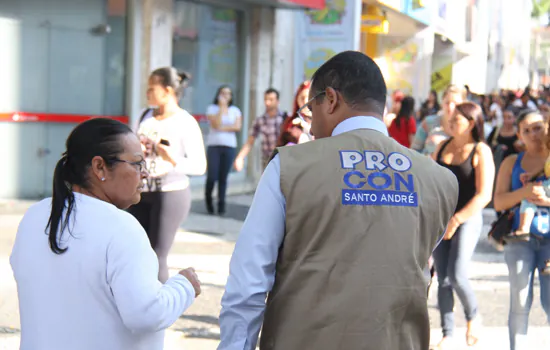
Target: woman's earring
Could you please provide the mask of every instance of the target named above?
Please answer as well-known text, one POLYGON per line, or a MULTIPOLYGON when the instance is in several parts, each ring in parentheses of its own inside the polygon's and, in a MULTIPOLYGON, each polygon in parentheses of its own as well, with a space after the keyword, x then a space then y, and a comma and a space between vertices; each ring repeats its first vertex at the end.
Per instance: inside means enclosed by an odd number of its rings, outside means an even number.
POLYGON ((105 179, 104 177, 100 179, 102 180, 100 181, 103 181, 104 183, 105 179))

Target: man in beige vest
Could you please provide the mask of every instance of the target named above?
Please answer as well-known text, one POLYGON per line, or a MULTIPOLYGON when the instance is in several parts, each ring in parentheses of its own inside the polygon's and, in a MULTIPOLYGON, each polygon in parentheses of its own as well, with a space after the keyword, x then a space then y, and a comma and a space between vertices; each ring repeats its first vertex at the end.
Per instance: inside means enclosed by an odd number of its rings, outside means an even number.
POLYGON ((303 108, 311 108, 313 116, 312 131, 317 141, 294 146, 279 148, 263 174, 233 254, 220 317, 221 335, 220 350, 254 350, 263 323, 260 349, 268 350, 427 350, 429 346, 429 323, 423 270, 455 209, 459 187, 454 175, 430 159, 400 145, 388 136, 382 117, 385 103, 386 86, 378 65, 361 53, 349 51, 338 54, 321 66, 312 78, 311 99, 303 108))

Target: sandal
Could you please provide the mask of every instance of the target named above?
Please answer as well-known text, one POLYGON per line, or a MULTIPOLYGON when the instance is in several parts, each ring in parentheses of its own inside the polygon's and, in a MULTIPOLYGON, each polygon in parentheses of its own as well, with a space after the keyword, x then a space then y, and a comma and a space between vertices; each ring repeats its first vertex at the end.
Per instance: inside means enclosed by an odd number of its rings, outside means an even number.
POLYGON ((481 319, 477 316, 475 319, 469 322, 468 327, 466 333, 466 342, 469 347, 475 346, 478 342, 480 338, 480 335, 482 327, 481 319))
POLYGON ((448 337, 443 337, 441 341, 435 346, 434 347, 430 347, 430 350, 445 350, 452 349, 453 347, 452 343, 452 338, 448 337))

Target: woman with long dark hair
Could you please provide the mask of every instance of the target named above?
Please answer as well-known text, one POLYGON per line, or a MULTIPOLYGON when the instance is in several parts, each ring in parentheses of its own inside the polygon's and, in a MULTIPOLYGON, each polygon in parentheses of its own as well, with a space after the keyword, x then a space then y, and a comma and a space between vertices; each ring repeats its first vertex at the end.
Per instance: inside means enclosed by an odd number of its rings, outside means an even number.
POLYGON ((419 121, 423 121, 425 117, 437 114, 440 111, 441 107, 439 102, 437 93, 435 90, 431 90, 427 100, 422 104, 419 113, 419 121))
POLYGON ((169 277, 167 258, 177 231, 188 215, 191 207, 191 191, 189 185, 189 175, 201 175, 205 173, 206 161, 202 133, 196 119, 186 111, 179 107, 178 101, 188 78, 187 74, 177 72, 175 68, 165 67, 154 70, 150 75, 147 94, 148 104, 157 107, 150 112, 151 116, 140 123, 138 132, 145 150, 147 169, 150 175, 146 180, 141 202, 128 210, 135 216, 144 228, 158 257, 159 271, 159 280, 164 283, 169 277))
POLYGON ((389 135, 402 145, 409 148, 416 134, 416 121, 414 117, 414 111, 415 103, 414 98, 410 96, 406 96, 401 102, 401 107, 396 117, 392 121, 388 130, 389 135))
POLYGON ((456 293, 464 308, 467 324, 466 341, 469 346, 475 345, 479 339, 480 317, 476 298, 468 277, 469 264, 482 231, 483 225, 482 210, 491 200, 495 170, 490 147, 483 142, 483 112, 480 106, 470 101, 457 105, 449 121, 450 139, 439 144, 432 156, 440 165, 447 168, 454 173, 458 180, 459 186, 458 202, 455 213, 448 224, 442 241, 433 252, 438 281, 438 298, 443 338, 436 349, 447 349, 454 330, 454 300, 453 291, 456 293))
POLYGON ((162 285, 158 280, 158 263, 145 231, 136 219, 122 210, 139 202, 147 174, 143 152, 138 138, 128 126, 114 120, 98 118, 82 123, 73 130, 66 141, 66 150, 55 167, 53 185, 53 196, 33 205, 25 214, 19 226, 10 260, 17 285, 21 320, 21 349, 93 350, 98 349, 148 349, 159 350, 163 348, 163 330, 171 326, 192 303, 200 291, 200 284, 193 269, 185 269, 162 285))
POLYGON ((206 207, 209 214, 214 214, 214 207, 212 193, 216 182, 218 187, 218 203, 217 207, 219 215, 224 215, 226 210, 225 202, 227 187, 227 179, 236 155, 237 139, 236 133, 241 130, 242 124, 242 114, 240 110, 233 102, 233 94, 231 89, 228 85, 223 85, 218 88, 212 104, 208 108, 206 113, 210 122, 211 127, 207 139, 207 157, 208 161, 207 176, 205 187, 205 197, 206 207))

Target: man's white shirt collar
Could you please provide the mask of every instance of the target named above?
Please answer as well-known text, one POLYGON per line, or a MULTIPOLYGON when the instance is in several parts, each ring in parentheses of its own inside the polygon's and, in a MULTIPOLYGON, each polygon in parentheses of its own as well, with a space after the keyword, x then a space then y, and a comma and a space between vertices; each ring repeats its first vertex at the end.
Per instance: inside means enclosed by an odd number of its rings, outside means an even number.
POLYGON ((331 136, 335 136, 347 132, 358 129, 371 129, 380 132, 386 136, 388 136, 388 131, 386 126, 383 121, 375 117, 369 116, 355 116, 347 119, 338 124, 334 129, 331 136))

